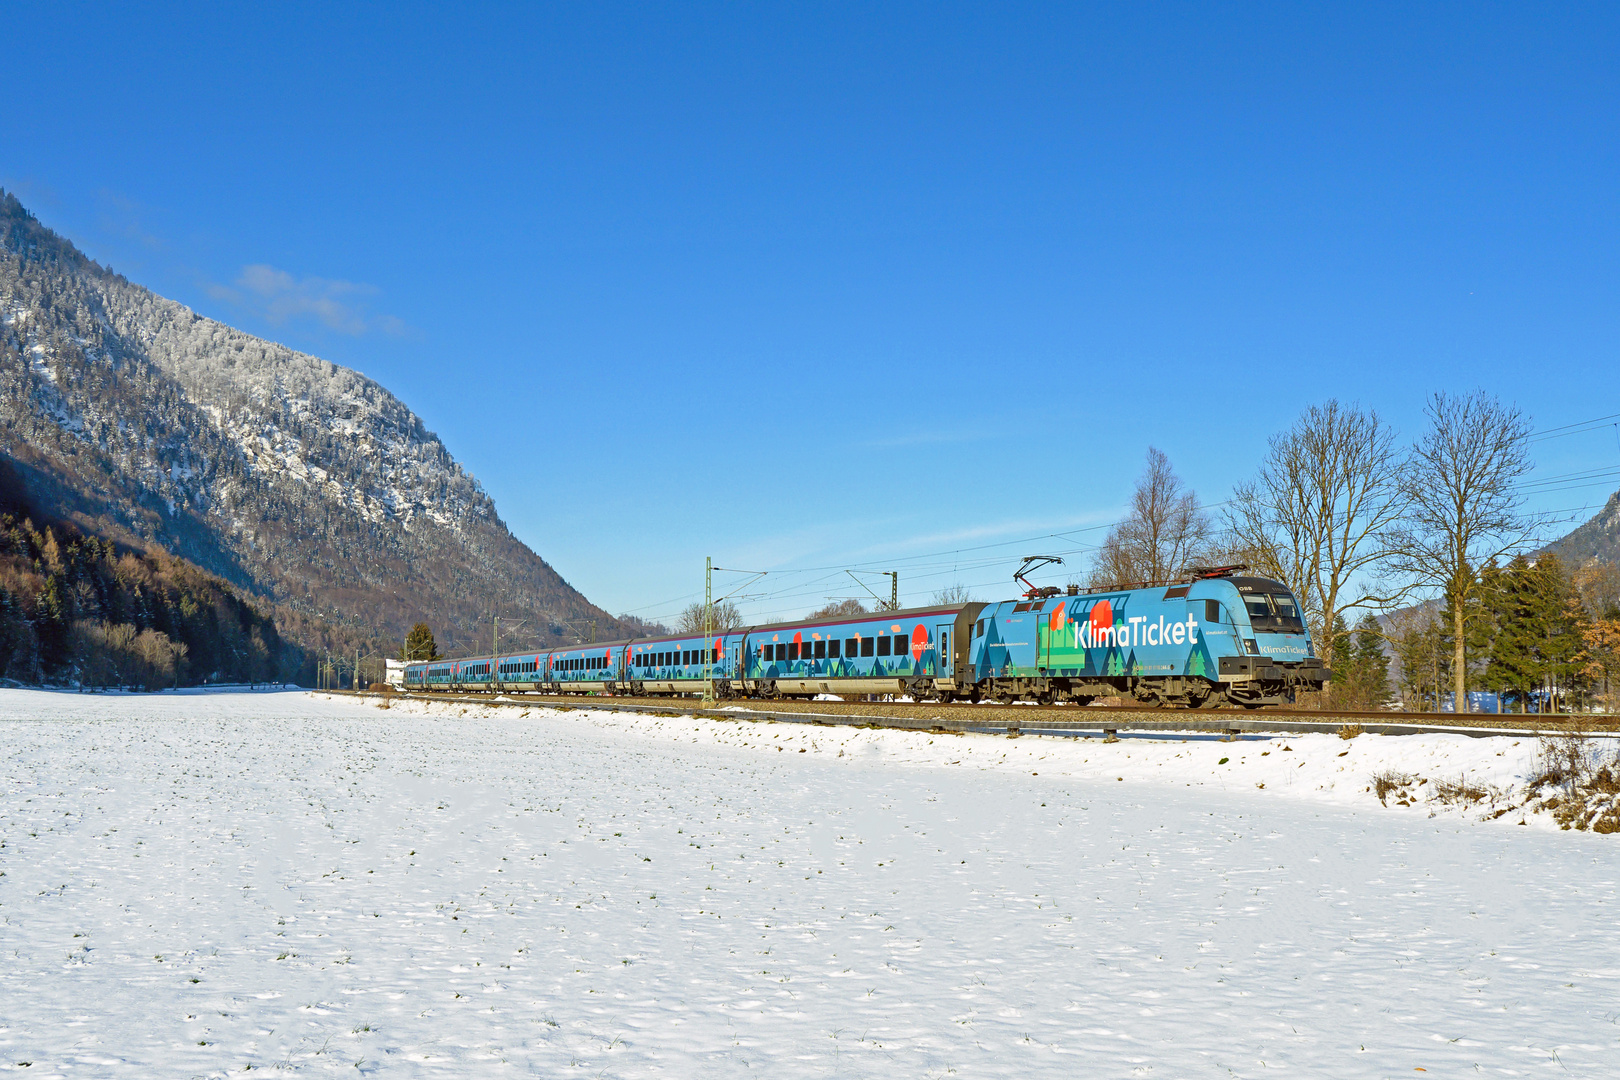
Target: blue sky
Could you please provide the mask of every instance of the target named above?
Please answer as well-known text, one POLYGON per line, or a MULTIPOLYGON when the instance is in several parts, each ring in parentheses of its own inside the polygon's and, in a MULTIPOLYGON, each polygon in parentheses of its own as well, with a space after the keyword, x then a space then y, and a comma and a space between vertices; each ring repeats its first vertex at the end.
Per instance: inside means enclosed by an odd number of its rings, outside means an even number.
MULTIPOLYGON (((1062 551, 1071 574, 1124 505, 1149 445, 1160 446, 1203 500, 1218 504, 1304 406, 1334 396, 1363 403, 1415 436, 1428 392, 1484 388, 1521 406, 1540 430, 1620 413, 1620 119, 1620 8, 1594 5, 1146 5, 1021 7, 868 5, 275 6, 27 5, 8 7, 0 183, 95 258, 200 312, 366 372, 406 400, 489 490, 506 522, 588 596, 609 609, 666 617, 701 590, 703 561, 773 573, 748 593, 754 614, 792 614, 858 591, 840 568, 900 569, 903 600, 920 601, 955 580, 999 596, 1020 554, 1062 551)), ((1620 426, 1537 442, 1538 479, 1606 469, 1594 482, 1545 484, 1532 505, 1583 518, 1620 484, 1620 426)))

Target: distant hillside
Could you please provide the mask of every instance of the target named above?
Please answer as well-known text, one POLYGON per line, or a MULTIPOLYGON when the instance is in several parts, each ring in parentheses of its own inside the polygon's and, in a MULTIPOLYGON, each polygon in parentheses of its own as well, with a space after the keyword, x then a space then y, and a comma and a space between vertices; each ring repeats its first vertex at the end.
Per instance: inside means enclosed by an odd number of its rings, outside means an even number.
POLYGON ((623 629, 507 531, 488 496, 405 404, 363 375, 202 317, 98 265, 37 221, 13 196, 0 191, 0 450, 12 458, 32 500, 94 535, 169 551, 275 604, 283 635, 309 649, 348 648, 331 631, 394 642, 419 618, 458 645, 484 641, 492 614, 526 617, 540 644, 572 642, 592 620, 603 638, 623 629))
POLYGON ((1547 546, 1545 550, 1555 553, 1570 569, 1596 561, 1620 566, 1620 491, 1608 498, 1604 507, 1592 518, 1561 539, 1547 546))

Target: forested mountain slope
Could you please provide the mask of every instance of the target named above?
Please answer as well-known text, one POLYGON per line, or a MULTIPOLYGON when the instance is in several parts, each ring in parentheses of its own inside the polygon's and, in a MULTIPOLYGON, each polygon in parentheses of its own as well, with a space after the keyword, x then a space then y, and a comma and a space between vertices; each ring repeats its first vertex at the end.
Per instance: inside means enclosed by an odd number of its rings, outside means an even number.
POLYGON ((1569 568, 1577 568, 1595 561, 1620 566, 1620 491, 1608 498, 1604 507, 1592 518, 1564 537, 1547 546, 1547 550, 1557 555, 1569 568))
POLYGON ((491 614, 525 616, 542 643, 573 641, 578 628, 594 620, 603 637, 620 629, 614 619, 590 603, 506 529, 489 497, 406 405, 366 376, 207 319, 98 265, 37 221, 14 197, 0 191, 0 450, 12 457, 33 499, 94 535, 171 552, 274 603, 283 634, 308 648, 330 647, 330 626, 396 642, 418 618, 458 644, 485 640, 491 614))

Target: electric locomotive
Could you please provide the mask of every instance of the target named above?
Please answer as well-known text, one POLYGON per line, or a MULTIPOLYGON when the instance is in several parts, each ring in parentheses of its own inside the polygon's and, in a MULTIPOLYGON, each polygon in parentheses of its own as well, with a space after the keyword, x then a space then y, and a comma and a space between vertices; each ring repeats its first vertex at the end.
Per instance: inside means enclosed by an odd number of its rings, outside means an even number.
POLYGON ((1242 574, 1243 566, 1197 569, 1176 580, 1112 589, 1028 587, 1021 599, 878 612, 731 629, 711 635, 679 634, 509 655, 408 664, 404 672, 407 689, 434 690, 649 695, 700 694, 711 682, 717 697, 777 698, 853 694, 907 695, 916 700, 1089 702, 1099 697, 1126 697, 1150 706, 1210 707, 1280 705, 1302 690, 1319 690, 1332 676, 1315 653, 1297 602, 1281 582, 1242 574))

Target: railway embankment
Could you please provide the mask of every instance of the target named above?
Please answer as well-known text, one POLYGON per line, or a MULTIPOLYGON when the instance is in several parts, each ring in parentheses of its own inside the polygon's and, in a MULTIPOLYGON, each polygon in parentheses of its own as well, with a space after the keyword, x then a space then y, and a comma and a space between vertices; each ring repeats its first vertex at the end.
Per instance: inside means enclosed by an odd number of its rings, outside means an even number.
POLYGON ((383 708, 456 717, 562 715, 656 739, 678 730, 682 737, 772 750, 829 751, 913 755, 919 764, 1027 767, 1037 774, 1243 787, 1249 781, 1257 792, 1292 792, 1370 808, 1547 824, 1579 831, 1620 833, 1620 730, 1615 718, 1273 711, 1246 712, 868 702, 723 703, 705 711, 698 700, 363 692, 354 696, 383 708), (936 762, 936 744, 941 736, 961 736, 938 744, 958 747, 936 762), (746 733, 776 729, 768 738, 746 733))
POLYGON ((910 730, 1089 737, 1136 733, 1188 732, 1233 737, 1254 734, 1297 732, 1335 734, 1358 732, 1377 735, 1458 734, 1472 737, 1587 734, 1601 739, 1620 738, 1620 715, 1594 716, 1325 711, 1271 708, 1256 710, 1182 710, 1107 706, 966 704, 894 701, 831 701, 721 702, 705 710, 699 699, 529 694, 426 694, 361 691, 358 696, 460 702, 499 706, 534 706, 657 714, 710 715, 725 718, 910 730))

